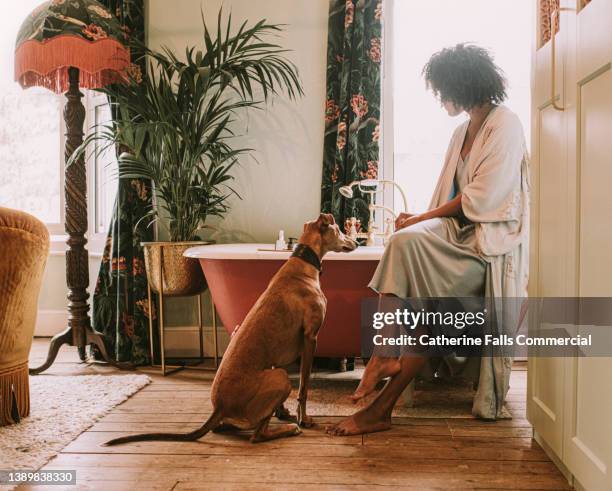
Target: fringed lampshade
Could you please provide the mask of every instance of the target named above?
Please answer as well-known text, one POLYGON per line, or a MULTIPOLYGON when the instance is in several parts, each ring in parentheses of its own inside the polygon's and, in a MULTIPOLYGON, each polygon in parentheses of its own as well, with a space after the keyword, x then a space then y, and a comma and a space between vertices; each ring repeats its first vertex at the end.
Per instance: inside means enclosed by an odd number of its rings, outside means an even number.
MULTIPOLYGON (((130 52, 126 45, 127 35, 115 17, 101 4, 94 0, 51 0, 41 4, 24 20, 16 41, 15 64, 15 78, 23 87, 42 86, 57 93, 66 92, 67 103, 64 109, 64 118, 66 125, 65 156, 66 162, 83 142, 83 127, 85 112, 79 87, 94 89, 113 83, 132 79, 139 74, 131 72, 130 52)), ((66 273, 68 292, 68 327, 52 339, 47 359, 42 366, 29 370, 32 375, 47 369, 53 362, 61 345, 66 344, 77 347, 82 360, 86 359, 86 347, 92 344, 96 346, 104 359, 110 362, 102 337, 92 329, 89 314, 89 294, 87 290, 89 283, 87 241, 87 181, 85 160, 81 157, 65 168, 65 227, 67 236, 66 273)))
POLYGON ((79 87, 91 89, 98 88, 126 79, 131 66, 129 49, 126 47, 127 35, 115 17, 105 7, 95 0, 51 0, 40 4, 24 21, 17 36, 15 56, 15 78, 22 87, 42 86, 57 93, 63 93, 68 89, 69 81, 68 71, 71 66, 80 70, 79 87))

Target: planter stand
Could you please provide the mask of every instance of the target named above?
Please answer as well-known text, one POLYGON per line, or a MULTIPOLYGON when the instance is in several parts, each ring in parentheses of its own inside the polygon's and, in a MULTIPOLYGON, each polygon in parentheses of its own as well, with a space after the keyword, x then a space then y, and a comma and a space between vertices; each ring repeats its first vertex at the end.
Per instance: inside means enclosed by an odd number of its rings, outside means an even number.
MULTIPOLYGON (((157 368, 161 368, 162 374, 165 376, 186 368, 208 371, 216 371, 219 365, 216 311, 211 295, 211 313, 213 334, 214 356, 213 355, 214 365, 212 368, 196 366, 204 362, 204 346, 202 316, 202 299, 200 294, 193 296, 197 298, 198 310, 199 345, 200 355, 196 364, 189 365, 187 362, 176 365, 166 363, 165 344, 165 325, 163 319, 163 304, 164 298, 162 289, 159 294, 159 321, 160 343, 160 352, 161 364, 156 364, 153 362, 155 353, 153 339, 153 321, 149 317, 150 351, 150 355, 152 361, 151 366, 157 368)), ((149 285, 148 292, 149 312, 152 312, 152 293, 149 285)))
MULTIPOLYGON (((159 250, 158 260, 158 264, 154 265, 153 271, 158 271, 158 278, 159 322, 160 346, 160 353, 161 365, 154 364, 155 354, 153 336, 153 322, 152 315, 149 315, 149 328, 150 346, 151 366, 157 368, 161 368, 161 373, 165 376, 187 368, 205 371, 216 371, 219 364, 217 326, 215 305, 211 294, 211 312, 213 332, 214 358, 214 367, 198 367, 205 361, 204 352, 204 342, 202 318, 202 302, 201 293, 180 295, 176 294, 170 295, 173 297, 195 297, 197 300, 197 304, 199 336, 199 358, 194 358, 198 361, 195 364, 181 363, 177 365, 166 363, 165 336, 164 307, 164 287, 163 282, 164 248, 162 245, 159 250)), ((152 294, 151 281, 148 281, 148 301, 149 313, 153 312, 152 307, 152 294)))

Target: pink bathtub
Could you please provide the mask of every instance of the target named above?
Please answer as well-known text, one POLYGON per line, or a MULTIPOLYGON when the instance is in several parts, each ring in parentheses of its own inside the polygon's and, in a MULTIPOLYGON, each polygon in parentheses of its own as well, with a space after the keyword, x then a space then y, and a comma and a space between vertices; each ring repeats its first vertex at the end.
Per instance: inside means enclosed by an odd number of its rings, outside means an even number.
MULTIPOLYGON (((220 319, 228 333, 231 333, 236 325, 240 324, 261 293, 265 290, 271 278, 289 256, 290 252, 263 251, 259 249, 273 249, 271 244, 228 244, 220 245, 199 246, 186 250, 185 255, 199 260, 209 285, 220 319)), ((383 247, 361 247, 350 253, 330 253, 324 257, 321 280, 322 288, 328 300, 328 306, 326 318, 318 337, 316 356, 333 357, 360 356, 360 311, 362 298, 375 295, 367 286, 382 255, 383 247)))

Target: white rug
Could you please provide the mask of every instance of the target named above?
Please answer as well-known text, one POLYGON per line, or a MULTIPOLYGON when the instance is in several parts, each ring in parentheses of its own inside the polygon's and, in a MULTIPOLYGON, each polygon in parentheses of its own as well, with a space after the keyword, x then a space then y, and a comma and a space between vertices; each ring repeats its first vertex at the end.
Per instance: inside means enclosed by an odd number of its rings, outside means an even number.
POLYGON ((111 409, 131 396, 152 381, 145 375, 113 375, 57 376, 44 374, 30 377, 30 395, 31 407, 30 416, 24 419, 18 424, 0 427, 0 469, 38 469, 84 431, 103 416, 111 409))

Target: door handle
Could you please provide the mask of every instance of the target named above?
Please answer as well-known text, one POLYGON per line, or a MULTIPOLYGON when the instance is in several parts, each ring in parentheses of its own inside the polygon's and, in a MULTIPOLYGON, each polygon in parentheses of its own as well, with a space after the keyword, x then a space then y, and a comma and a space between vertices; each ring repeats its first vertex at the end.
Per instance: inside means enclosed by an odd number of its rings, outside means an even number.
POLYGON ((559 111, 564 111, 566 108, 558 104, 556 100, 556 44, 555 37, 556 39, 556 23, 558 20, 560 28, 560 12, 565 11, 574 11, 575 9, 567 7, 557 7, 551 14, 550 27, 551 25, 551 101, 553 108, 559 111))

